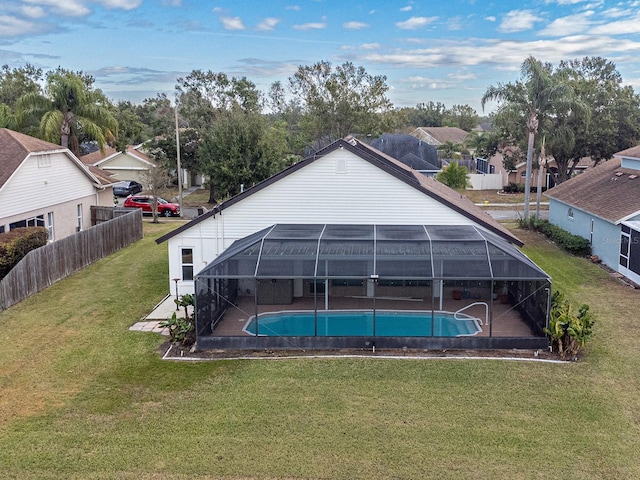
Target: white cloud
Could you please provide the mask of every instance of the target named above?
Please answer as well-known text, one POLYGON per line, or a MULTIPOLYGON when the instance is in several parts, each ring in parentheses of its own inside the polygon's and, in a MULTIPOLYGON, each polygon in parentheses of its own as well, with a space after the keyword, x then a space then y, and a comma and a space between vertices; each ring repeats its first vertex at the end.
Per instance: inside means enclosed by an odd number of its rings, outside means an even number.
POLYGON ((399 28, 405 30, 414 30, 425 26, 431 23, 437 19, 437 17, 414 17, 402 22, 397 22, 396 25, 399 28))
POLYGON ((93 2, 86 0, 22 0, 23 4, 23 10, 27 9, 24 13, 33 17, 35 9, 41 9, 45 14, 48 12, 64 16, 77 17, 85 16, 91 13, 88 3, 97 3, 107 9, 133 10, 141 5, 143 0, 97 0, 93 2))
POLYGON ((494 16, 488 16, 484 18, 486 19, 485 20, 492 22, 494 22, 498 19, 494 16))
POLYGON ((162 0, 162 4, 165 6, 179 7, 182 3, 182 0, 162 0))
POLYGON ((476 39, 472 42, 446 42, 427 48, 420 48, 396 51, 391 53, 364 52, 355 60, 389 66, 395 68, 430 68, 463 66, 468 67, 483 66, 483 68, 517 70, 525 58, 535 52, 535 57, 544 61, 554 63, 571 58, 581 58, 587 56, 601 56, 610 58, 613 51, 619 56, 626 55, 630 58, 640 55, 640 41, 622 40, 607 36, 575 35, 553 40, 514 41, 487 40, 483 42, 476 39), (474 54, 470 55, 469 50, 473 50, 474 54))
POLYGON ((285 10, 298 11, 302 10, 300 9, 302 8, 298 5, 292 5, 285 7, 285 10))
POLYGON ((359 48, 363 50, 376 50, 380 48, 382 46, 378 43, 369 43, 365 44, 361 44, 359 48))
POLYGON ((530 30, 534 27, 534 23, 541 21, 542 19, 534 14, 532 10, 514 10, 507 13, 499 27, 500 32, 509 33, 530 30))
POLYGON ((98 2, 108 9, 117 9, 130 10, 134 9, 138 7, 142 4, 142 0, 102 0, 98 2))
POLYGON ((461 17, 457 16, 458 17, 453 17, 447 20, 447 29, 450 31, 458 31, 463 29, 464 25, 461 17))
POLYGON ((281 21, 282 20, 274 17, 269 17, 264 19, 258 24, 256 28, 261 31, 272 31, 281 21))
POLYGON ((640 13, 636 13, 633 17, 601 25, 592 29, 590 33, 597 35, 601 34, 620 35, 640 33, 640 13))
POLYGON ((37 24, 7 15, 0 15, 0 37, 12 37, 32 33, 38 30, 37 24))
POLYGON ((403 12, 408 12, 412 10, 413 8, 413 7, 409 5, 401 8, 400 7, 400 11, 403 12))
POLYGON ((293 28, 297 30, 307 31, 310 30, 318 30, 327 28, 327 24, 324 20, 323 22, 313 22, 302 24, 294 25, 293 28))
POLYGON ((22 6, 20 10, 23 15, 27 17, 36 19, 37 18, 41 18, 46 16, 46 13, 42 7, 38 6, 28 6, 24 5, 26 6, 22 6))
POLYGON ((222 22, 223 26, 226 30, 244 30, 245 27, 240 17, 220 17, 220 21, 222 22))
POLYGON ((90 9, 84 5, 84 3, 80 0, 23 0, 26 4, 44 7, 49 7, 50 10, 59 15, 78 17, 87 15, 90 13, 90 9))
POLYGON ((590 11, 580 14, 572 15, 555 19, 555 20, 537 34, 543 36, 555 36, 559 37, 581 33, 589 30, 591 26, 591 22, 590 17, 593 17, 594 11, 590 11))
POLYGON ((362 22, 354 21, 349 21, 351 22, 347 22, 343 23, 343 28, 344 28, 348 30, 358 30, 369 27, 370 25, 366 23, 362 22))

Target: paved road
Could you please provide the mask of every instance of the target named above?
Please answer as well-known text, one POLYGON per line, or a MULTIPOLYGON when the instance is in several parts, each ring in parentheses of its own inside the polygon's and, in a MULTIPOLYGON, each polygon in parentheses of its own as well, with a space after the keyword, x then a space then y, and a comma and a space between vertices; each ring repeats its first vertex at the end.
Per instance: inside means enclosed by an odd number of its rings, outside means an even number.
MULTIPOLYGON (((489 209, 485 210, 488 213, 496 220, 515 220, 523 218, 523 210, 519 207, 514 209, 492 210, 489 209)), ((548 210, 540 210, 540 218, 544 219, 548 219, 549 215, 548 210)), ((530 209, 530 215, 535 215, 536 213, 535 207, 532 209, 530 209)))

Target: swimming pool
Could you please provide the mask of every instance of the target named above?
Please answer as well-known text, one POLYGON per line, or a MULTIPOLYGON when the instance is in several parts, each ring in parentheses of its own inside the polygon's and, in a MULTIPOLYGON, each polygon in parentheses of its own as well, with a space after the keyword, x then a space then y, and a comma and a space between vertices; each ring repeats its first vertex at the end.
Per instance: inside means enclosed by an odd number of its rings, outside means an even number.
MULTIPOLYGON (((259 315, 258 336, 403 336, 429 337, 434 336, 451 337, 475 335, 482 331, 480 319, 459 313, 455 319, 452 312, 434 311, 433 333, 431 312, 376 310, 374 333, 373 311, 344 310, 342 311, 317 311, 317 325, 315 324, 313 311, 290 311, 272 312, 259 315)), ((256 334, 255 317, 251 317, 242 330, 252 335, 256 334)))

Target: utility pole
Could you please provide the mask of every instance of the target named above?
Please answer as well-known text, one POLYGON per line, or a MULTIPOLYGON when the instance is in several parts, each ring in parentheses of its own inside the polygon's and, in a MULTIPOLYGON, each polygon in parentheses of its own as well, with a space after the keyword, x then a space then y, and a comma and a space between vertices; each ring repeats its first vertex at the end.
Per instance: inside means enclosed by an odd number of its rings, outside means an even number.
POLYGON ((182 206, 183 202, 183 194, 182 190, 183 186, 181 163, 180 146, 179 133, 178 110, 178 102, 176 98, 174 111, 175 113, 175 130, 176 136, 177 166, 178 192, 178 199, 180 210, 180 217, 184 216, 183 215, 183 210, 182 206))

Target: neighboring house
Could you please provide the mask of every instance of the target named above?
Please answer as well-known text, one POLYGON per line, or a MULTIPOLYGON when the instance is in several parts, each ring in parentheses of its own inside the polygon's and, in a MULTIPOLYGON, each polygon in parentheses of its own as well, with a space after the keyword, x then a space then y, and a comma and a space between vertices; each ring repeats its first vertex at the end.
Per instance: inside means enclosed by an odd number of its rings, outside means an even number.
POLYGON ((142 144, 135 146, 128 146, 126 152, 117 151, 114 147, 105 147, 104 152, 98 150, 90 154, 82 156, 80 159, 83 163, 107 171, 112 172, 114 181, 131 180, 137 181, 147 188, 145 175, 148 170, 155 167, 154 162, 146 155, 141 150, 142 144))
POLYGON ((455 144, 464 144, 465 141, 469 134, 470 133, 457 127, 419 127, 409 134, 436 148, 448 142, 455 144))
POLYGON ((91 226, 90 207, 94 205, 113 206, 112 180, 103 172, 92 171, 67 149, 51 143, 3 128, 0 133, 0 233, 26 226, 42 226, 48 228, 51 241, 65 237, 91 226))
MULTIPOLYGON (((505 170, 503 161, 504 159, 503 154, 498 152, 490 158, 487 164, 487 173, 498 173, 502 175, 504 185, 511 183, 520 184, 524 185, 526 181, 526 162, 522 161, 515 165, 515 170, 505 170)), ((543 165, 545 173, 542 182, 543 188, 551 188, 556 185, 555 178, 557 171, 555 159, 550 155, 547 160, 547 164, 543 165)), ((573 173, 574 176, 582 173, 593 166, 593 162, 589 156, 581 159, 575 167, 573 173)), ((537 186, 538 178, 538 170, 534 168, 532 171, 531 185, 533 187, 537 186)))
POLYGON ((419 172, 429 176, 433 176, 441 170, 436 148, 428 143, 422 141, 411 135, 382 134, 384 135, 371 141, 370 145, 377 150, 398 160, 409 167, 419 172))
POLYGON ((617 153, 614 158, 599 165, 551 189, 545 193, 549 198, 549 221, 571 233, 590 240, 592 249, 592 254, 598 256, 603 263, 636 283, 640 284, 640 145, 617 153))
POLYGON ((331 224, 384 224, 475 225, 494 233, 511 243, 522 245, 519 239, 466 197, 431 178, 419 173, 393 158, 359 141, 350 138, 338 141, 225 202, 157 240, 158 243, 168 242, 169 264, 169 276, 170 291, 184 294, 194 292, 193 276, 223 252, 234 242, 269 226, 278 223, 331 224))

